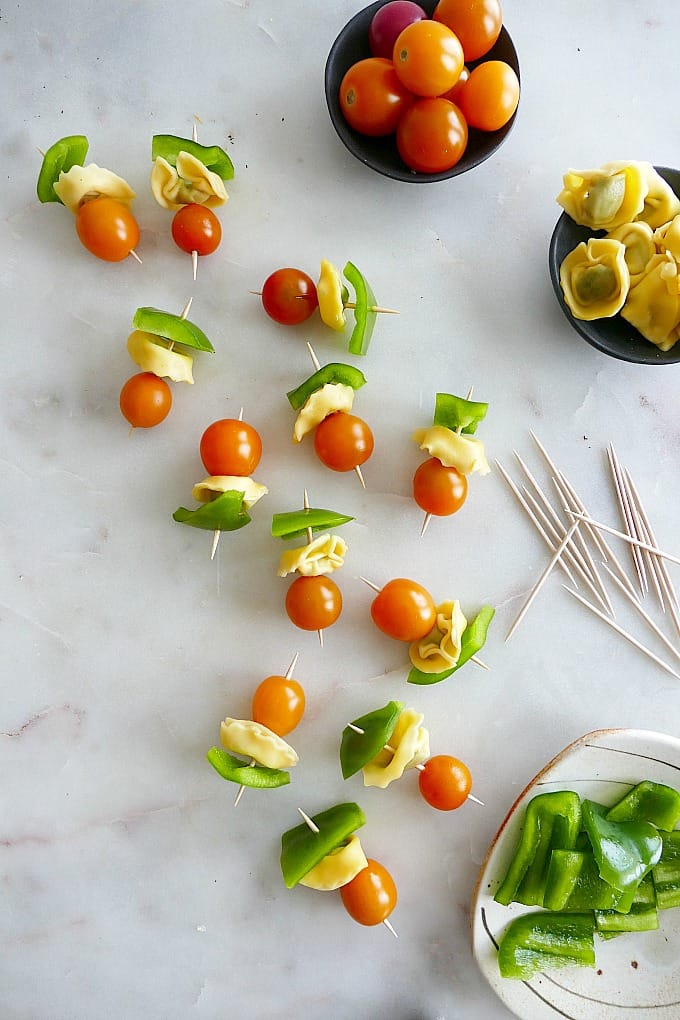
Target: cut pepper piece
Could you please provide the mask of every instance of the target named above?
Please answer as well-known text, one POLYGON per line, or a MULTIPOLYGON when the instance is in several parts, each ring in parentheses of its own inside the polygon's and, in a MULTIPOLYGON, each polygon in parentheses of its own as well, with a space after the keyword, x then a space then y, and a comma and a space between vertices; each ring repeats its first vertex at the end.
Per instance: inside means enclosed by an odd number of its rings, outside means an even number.
POLYGON ((150 306, 144 306, 137 309, 133 318, 133 326, 137 329, 156 335, 189 348, 214 354, 214 347, 201 329, 188 319, 150 306))
POLYGON ((59 179, 60 173, 69 171, 73 165, 82 166, 86 157, 89 146, 87 137, 83 135, 64 136, 53 144, 44 154, 37 182, 37 196, 41 203, 52 202, 63 203, 54 190, 54 183, 59 179))
POLYGON ((622 799, 609 809, 606 815, 607 820, 615 822, 628 821, 647 821, 665 831, 673 831, 680 821, 680 792, 667 785, 644 780, 631 789, 622 799))
POLYGON ((216 498, 192 510, 180 506, 172 515, 176 522, 200 529, 214 531, 235 531, 250 523, 251 517, 243 507, 244 494, 240 491, 228 490, 216 498))
POLYGON ((582 862, 577 879, 563 909, 567 912, 580 912, 588 910, 614 910, 625 913, 630 910, 635 893, 635 886, 625 892, 616 890, 601 878, 592 850, 589 846, 578 851, 571 852, 581 854, 582 862))
POLYGON ((584 864, 585 854, 579 851, 555 849, 551 852, 543 900, 543 906, 549 910, 561 911, 565 909, 570 897, 573 893, 584 864))
POLYGON ((461 639, 461 649, 455 666, 439 673, 426 673, 414 667, 409 671, 407 682, 419 685, 431 685, 445 680, 469 661, 485 644, 489 626, 495 614, 495 608, 485 605, 468 625, 463 632, 461 639))
POLYGON ((488 403, 473 401, 449 393, 436 393, 435 408, 433 419, 433 425, 437 425, 468 434, 473 434, 476 430, 478 424, 486 415, 488 408, 488 403))
POLYGON ((320 368, 297 387, 287 393, 288 400, 294 410, 300 410, 312 394, 327 384, 340 384, 348 386, 356 391, 366 383, 366 379, 362 372, 353 366, 342 363, 328 363, 320 368))
POLYGON ((224 779, 241 785, 260 789, 281 787, 290 783, 290 775, 286 770, 269 768, 256 764, 250 765, 245 761, 217 747, 212 747, 207 754, 207 760, 224 779))
POLYGON ((593 914, 568 914, 557 912, 535 912, 520 916, 511 921, 501 938, 499 945, 498 960, 499 970, 502 977, 523 980, 528 980, 541 971, 570 966, 595 967, 594 923, 593 914))
POLYGON ((331 851, 345 842, 354 831, 364 825, 366 820, 363 811, 356 803, 348 802, 335 805, 311 818, 319 832, 312 831, 305 822, 283 833, 280 862, 283 878, 287 887, 292 888, 331 851))
POLYGON ((625 932, 656 930, 659 926, 658 914, 652 877, 648 875, 642 881, 636 890, 630 910, 626 913, 615 910, 594 910, 596 930, 600 935, 609 936, 625 932))
POLYGON ((657 904, 660 910, 680 906, 680 829, 662 836, 662 853, 659 861, 652 870, 652 874, 655 890, 657 904))
POLYGON ((614 822, 607 820, 607 808, 585 799, 582 806, 583 826, 588 835, 600 875, 605 882, 621 891, 634 889, 659 860, 662 852, 662 837, 651 823, 644 821, 630 821, 614 822))
POLYGON ((152 161, 161 156, 172 166, 176 165, 178 154, 183 151, 188 153, 201 161, 207 168, 215 173, 223 180, 234 179, 234 167, 230 158, 223 148, 216 145, 208 146, 202 145, 195 141, 170 134, 159 134, 152 137, 152 161))
POLYGON ((343 730, 340 751, 340 761, 343 778, 347 779, 358 772, 366 764, 376 758, 390 738, 395 728, 398 719, 404 707, 403 702, 391 701, 383 707, 354 720, 352 724, 365 732, 360 733, 348 726, 343 730))
POLYGON ((323 531, 338 527, 353 520, 351 516, 341 514, 334 511, 320 508, 308 508, 299 510, 274 514, 272 520, 271 533, 273 537, 279 537, 285 540, 305 536, 309 528, 314 532, 323 531))
POLYGON ((352 262, 348 261, 342 272, 355 291, 354 326, 349 342, 348 348, 351 353, 357 355, 365 355, 369 347, 377 316, 375 295, 364 276, 352 262))

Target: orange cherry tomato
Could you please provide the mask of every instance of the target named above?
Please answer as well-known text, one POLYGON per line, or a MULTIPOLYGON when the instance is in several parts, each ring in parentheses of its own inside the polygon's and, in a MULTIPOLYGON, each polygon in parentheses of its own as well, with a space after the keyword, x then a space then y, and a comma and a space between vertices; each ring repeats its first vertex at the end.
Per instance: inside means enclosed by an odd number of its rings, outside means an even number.
POLYGON ((393 133, 403 112, 413 100, 413 95, 398 79, 391 60, 373 57, 356 62, 346 73, 341 83, 339 95, 340 105, 345 119, 354 130, 369 136, 378 137, 393 133))
POLYGON ((310 317, 318 306, 318 297, 315 283, 307 274, 298 269, 286 267, 276 270, 266 279, 262 289, 261 299, 265 312, 278 323, 286 325, 293 325, 301 323, 310 317))
POLYGON ((387 635, 401 641, 411 642, 420 640, 432 630, 436 620, 436 608, 429 592, 418 583, 404 578, 397 578, 388 582, 375 597, 371 606, 371 616, 377 627, 387 635))
POLYGON ((305 630, 323 630, 337 621, 342 609, 342 594, 333 580, 325 576, 300 576, 290 586, 286 594, 285 607, 290 620, 298 627, 305 630))
POLYGON ((466 477, 455 468, 443 466, 438 459, 433 457, 423 462, 415 472, 413 482, 413 493, 415 502, 427 513, 437 516, 448 516, 458 511, 467 499, 468 486, 466 477))
POLYGON ((369 858, 366 866, 351 881, 340 888, 343 905, 352 918, 360 924, 369 926, 381 923, 392 913, 397 902, 397 890, 393 878, 381 863, 369 858))
POLYGON ((450 169, 458 163, 466 149, 468 140, 468 129, 466 121, 457 105, 443 98, 418 99, 406 111, 399 123, 396 136, 398 152, 405 164, 413 170, 424 173, 438 173, 450 169))
POLYGON ((467 798, 472 786, 472 777, 466 764, 454 757, 446 755, 439 755, 429 759, 419 771, 419 786, 421 794, 428 804, 439 810, 454 810, 461 806, 467 798))
POLYGON ((304 714, 305 706, 305 696, 303 688, 296 680, 278 675, 271 675, 261 682, 254 693, 252 705, 252 720, 267 727, 280 736, 286 735, 296 727, 304 714))
POLYGON ((373 453, 374 445, 373 435, 368 425, 360 418, 347 412, 336 411, 324 419, 316 428, 314 438, 315 453, 324 465, 334 471, 343 472, 353 470, 367 461, 373 453))
POLYGON ((470 72, 468 68, 464 66, 455 85, 441 97, 457 105, 461 93, 470 75, 470 72))
POLYGON ((172 405, 172 392, 166 381, 150 372, 135 374, 124 385, 121 391, 119 400, 121 413, 133 427, 149 428, 158 425, 167 417, 172 405))
POLYGON ((188 253, 195 251, 202 256, 214 253, 221 241, 222 233, 220 221, 211 209, 196 203, 191 203, 182 207, 175 215, 172 222, 171 231, 174 241, 181 250, 188 253))
POLYGON ((473 61, 484 55, 492 48, 499 36, 502 25, 502 12, 499 0, 439 0, 433 14, 433 19, 446 25, 457 35, 461 43, 466 61, 473 61))
POLYGON ((517 109, 520 93, 520 85, 515 71, 504 61, 488 60, 475 67, 460 93, 458 103, 470 127, 486 131, 497 130, 506 125, 517 109))
POLYGON ((464 64, 463 50, 457 36, 444 24, 427 19, 413 22, 403 29, 395 43, 393 53, 393 63, 397 76, 404 86, 417 96, 436 97, 452 88, 459 76, 464 64))
POLYGON ((249 476, 256 468, 262 455, 262 443, 258 432, 246 422, 236 419, 221 419, 211 424, 202 435, 199 448, 200 456, 209 475, 224 475, 249 476))
POLYGON ((106 197, 100 197, 84 202, 76 213, 76 230, 81 243, 93 254, 100 259, 113 262, 124 260, 139 243, 140 233, 138 224, 128 207, 119 201, 106 197))

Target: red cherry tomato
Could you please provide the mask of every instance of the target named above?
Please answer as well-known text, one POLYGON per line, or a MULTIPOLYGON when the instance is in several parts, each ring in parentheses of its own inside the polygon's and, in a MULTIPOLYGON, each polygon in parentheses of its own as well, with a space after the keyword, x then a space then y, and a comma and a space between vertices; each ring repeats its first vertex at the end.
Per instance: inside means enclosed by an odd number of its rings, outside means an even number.
POLYGON ((437 97, 452 88, 459 76, 464 64, 463 49, 457 37, 446 25, 430 20, 412 22, 399 35, 395 43, 392 57, 396 74, 404 86, 416 95, 426 97, 437 97))
POLYGON ((262 455, 262 443, 258 432, 249 424, 237 419, 221 419, 211 424, 202 435, 199 448, 200 457, 209 475, 225 475, 248 476, 256 469, 262 455))
POLYGON ((439 0, 433 14, 433 19, 447 25, 458 37, 462 45, 466 61, 474 61, 488 52, 496 42, 502 28, 502 12, 499 0, 439 0))
POLYGON ((419 786, 421 794, 428 804, 439 810, 454 810, 463 804, 467 798, 472 786, 472 778, 469 770, 465 764, 457 758, 446 755, 439 755, 429 759, 419 771, 419 786))
POLYGON ((427 15, 423 8, 411 0, 392 0, 380 8, 373 17, 369 29, 369 47, 373 56, 386 58, 391 60, 396 39, 403 29, 413 22, 426 19, 427 15))
POLYGON ((211 254, 216 250, 221 241, 222 233, 220 221, 211 209, 196 203, 192 203, 182 207, 175 215, 172 222, 171 230, 174 241, 181 250, 188 253, 195 251, 202 256, 211 254))
POLYGON ((261 300, 266 313, 277 322, 286 325, 293 325, 301 323, 310 317, 319 304, 315 282, 303 271, 293 268, 282 268, 272 273, 265 281, 262 291, 261 300))
POLYGON ((458 163, 466 149, 468 138, 467 124, 459 108, 442 97, 416 100, 406 111, 399 123, 396 137, 399 154, 408 167, 421 173, 438 173, 450 169, 458 163))
POLYGON ((76 231, 81 242, 92 254, 103 260, 115 262, 124 260, 139 243, 140 233, 138 224, 128 207, 119 201, 106 197, 100 197, 84 202, 76 212, 76 231))
POLYGON ((168 384, 161 378, 150 372, 135 374, 124 385, 121 391, 119 400, 121 413, 133 427, 150 428, 159 424, 167 417, 172 405, 172 393, 168 384))
POLYGON ((267 727, 280 736, 286 735, 296 727, 304 714, 305 706, 305 696, 303 688, 295 679, 277 675, 273 675, 264 679, 259 685, 254 693, 252 705, 252 720, 267 727))
POLYGON ((318 457, 324 465, 334 471, 343 472, 353 470, 367 461, 373 453, 374 445, 373 435, 368 425, 360 418, 347 412, 337 411, 325 418, 316 428, 314 438, 314 447, 318 457))
POLYGON ((470 127, 488 131, 498 130, 509 122, 518 106, 520 91, 519 81, 515 72, 505 61, 487 60, 474 68, 459 95, 459 106, 470 127))
POLYGON ((378 137, 394 133, 402 113, 413 102, 413 95, 398 79, 391 60, 373 57, 359 61, 349 68, 342 80, 339 93, 340 105, 345 119, 353 129, 368 136, 378 137))
POLYGON ((337 621, 342 609, 342 596, 340 590, 333 580, 325 576, 300 576, 292 583, 287 592, 285 603, 286 612, 293 623, 298 627, 305 630, 323 630, 337 621))
POLYGON ((467 497, 468 486, 466 477, 455 468, 443 466, 438 459, 433 457, 423 462, 416 470, 413 481, 413 490, 414 500, 425 512, 438 516, 448 516, 458 511, 464 503, 467 497))
POLYGON ((340 888, 343 905, 352 918, 360 924, 369 926, 381 923, 392 913, 397 902, 397 890, 393 879, 383 865, 372 859, 367 859, 367 866, 358 873, 351 881, 340 888))
POLYGON ((387 635, 401 641, 412 642, 417 641, 426 636, 432 629, 436 620, 436 608, 429 592, 418 583, 404 578, 397 578, 388 582, 376 596, 371 606, 371 616, 377 627, 387 635))

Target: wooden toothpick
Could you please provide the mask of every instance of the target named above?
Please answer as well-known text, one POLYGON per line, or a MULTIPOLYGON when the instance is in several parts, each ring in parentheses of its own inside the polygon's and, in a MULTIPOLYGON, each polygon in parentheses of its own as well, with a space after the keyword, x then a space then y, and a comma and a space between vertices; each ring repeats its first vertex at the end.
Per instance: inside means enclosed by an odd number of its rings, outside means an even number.
POLYGON ((565 548, 571 539, 580 522, 576 521, 568 530, 563 540, 556 550, 554 554, 531 591, 521 610, 507 634, 505 640, 506 642, 510 639, 554 567, 561 557, 565 548))

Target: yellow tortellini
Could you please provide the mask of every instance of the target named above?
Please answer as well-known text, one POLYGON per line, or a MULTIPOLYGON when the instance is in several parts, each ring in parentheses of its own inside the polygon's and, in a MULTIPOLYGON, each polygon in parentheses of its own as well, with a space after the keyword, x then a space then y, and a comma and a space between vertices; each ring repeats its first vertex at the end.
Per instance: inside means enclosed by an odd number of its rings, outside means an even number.
POLYGON ((623 244, 625 249, 624 256, 628 268, 631 287, 644 271, 649 260, 656 252, 654 233, 648 223, 641 220, 635 222, 622 225, 609 233, 607 237, 623 244))
POLYGON ((575 318, 589 320, 612 316, 620 311, 626 299, 630 284, 630 276, 625 257, 626 248, 620 241, 610 238, 591 238, 586 242, 582 242, 565 257, 560 268, 560 281, 565 301, 575 318))
POLYGON ((206 503, 212 501, 225 492, 230 491, 235 491, 244 493, 243 505, 246 510, 250 509, 262 496, 268 493, 267 487, 246 476, 209 476, 192 488, 192 496, 197 502, 206 503))
POLYGON ((326 259, 321 259, 320 277, 317 286, 317 293, 320 316, 325 325, 339 332, 343 331, 346 321, 344 305, 342 298, 342 283, 340 275, 336 267, 326 259))
POLYGON ((222 745, 226 750, 252 759, 259 764, 270 768, 285 769, 296 765, 299 760, 297 753, 288 743, 267 727, 257 722, 228 717, 223 720, 220 729, 220 737, 222 745))
POLYGON ((350 386, 342 383, 327 383, 311 394, 300 410, 294 425, 293 436, 294 442, 301 442, 305 435, 312 431, 318 424, 335 411, 352 411, 355 390, 350 386))
POLYGON ((364 786, 384 789, 392 782, 400 778, 405 770, 423 763, 430 757, 429 736, 427 729, 422 726, 424 715, 406 707, 400 714, 389 740, 389 747, 383 748, 372 761, 363 766, 364 786))
POLYGON ((664 351, 671 350, 680 335, 680 278, 678 274, 678 263, 669 252, 653 256, 642 277, 631 290, 622 311, 622 316, 641 333, 644 337, 664 351))
POLYGON ((175 382, 186 382, 190 384, 194 382, 192 371, 193 360, 191 356, 177 350, 170 350, 156 335, 140 330, 135 330, 128 336, 127 349, 133 361, 145 372, 151 372, 157 376, 169 378, 175 382))
POLYGON ((659 227, 671 219, 680 212, 680 201, 670 186, 658 172, 650 162, 642 162, 637 164, 640 168, 646 179, 648 189, 645 197, 643 209, 638 218, 646 222, 653 228, 659 227))
POLYGON ((460 655, 462 635, 467 625, 467 620, 461 609, 458 600, 448 600, 437 606, 435 625, 430 633, 420 640, 412 643, 409 648, 409 656, 413 666, 422 672, 433 674, 442 672, 456 665, 460 655))
POLYGON ((643 210, 648 187, 646 176, 638 164, 631 163, 610 163, 596 169, 580 171, 569 170, 563 177, 563 189, 557 197, 557 202, 576 223, 597 230, 611 230, 622 224, 633 221, 643 210))
POLYGON ((653 238, 655 247, 652 253, 668 251, 676 261, 680 262, 680 214, 676 214, 671 220, 656 229, 653 233, 653 238))
POLYGON ((320 891, 330 891, 338 889, 349 882, 361 871, 369 865, 357 834, 352 834, 346 843, 330 852, 301 879, 299 884, 320 891))
POLYGON ((181 150, 177 156, 175 168, 161 156, 156 158, 151 174, 151 189, 155 199, 162 207, 175 211, 188 204, 195 203, 211 208, 220 207, 227 202, 228 196, 222 179, 214 172, 210 170, 196 156, 181 150))
POLYGON ((480 475, 487 475, 490 471, 482 441, 470 435, 465 435, 441 425, 436 425, 415 430, 412 438, 423 449, 439 460, 445 467, 455 467, 461 474, 468 475, 478 471, 480 475))
POLYGON ((329 574, 342 567, 347 551, 347 544, 338 536, 330 534, 324 534, 317 537, 305 545, 291 550, 284 551, 280 558, 277 575, 283 577, 295 572, 305 576, 316 576, 329 574))
POLYGON ((61 202, 75 214, 84 200, 103 196, 114 199, 127 205, 135 198, 135 192, 125 180, 111 171, 92 163, 85 166, 74 165, 66 172, 61 172, 58 179, 54 184, 54 190, 61 202))

